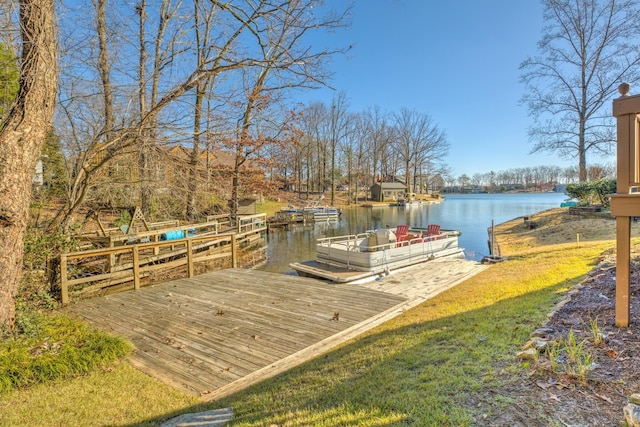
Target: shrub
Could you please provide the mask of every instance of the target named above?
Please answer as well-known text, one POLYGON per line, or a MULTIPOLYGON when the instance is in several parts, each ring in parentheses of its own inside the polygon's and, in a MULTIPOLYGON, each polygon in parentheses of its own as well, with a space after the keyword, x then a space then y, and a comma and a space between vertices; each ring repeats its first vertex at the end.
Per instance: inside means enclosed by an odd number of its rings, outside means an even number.
POLYGON ((51 261, 57 260, 60 253, 76 249, 76 243, 60 233, 44 233, 39 229, 33 227, 27 229, 24 240, 23 275, 18 291, 16 305, 18 310, 32 310, 36 311, 53 309, 58 305, 50 287, 51 275, 55 273, 52 270, 56 264, 51 261))
POLYGON ((608 196, 616 192, 616 179, 598 179, 591 181, 567 185, 565 192, 569 197, 577 199, 581 205, 601 204, 604 208, 608 208, 610 203, 608 196))
POLYGON ((60 315, 50 316, 29 312, 29 316, 21 319, 21 331, 14 331, 13 335, 6 335, 0 343, 0 395, 15 389, 39 383, 85 375, 99 368, 106 367, 127 355, 131 349, 131 345, 123 339, 94 330, 82 322, 60 315))

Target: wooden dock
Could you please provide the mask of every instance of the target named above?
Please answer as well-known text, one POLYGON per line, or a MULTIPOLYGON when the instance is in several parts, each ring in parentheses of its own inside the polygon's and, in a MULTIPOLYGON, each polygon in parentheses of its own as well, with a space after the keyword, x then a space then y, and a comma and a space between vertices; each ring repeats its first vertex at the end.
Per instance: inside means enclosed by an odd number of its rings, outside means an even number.
POLYGON ((137 290, 84 300, 68 306, 65 310, 84 319, 102 329, 127 338, 136 347, 129 361, 134 367, 183 392, 199 395, 204 400, 214 400, 284 371, 324 352, 394 317, 486 268, 474 261, 442 259, 429 262, 425 268, 413 268, 364 285, 330 284, 313 279, 252 270, 230 269, 154 285, 137 290))

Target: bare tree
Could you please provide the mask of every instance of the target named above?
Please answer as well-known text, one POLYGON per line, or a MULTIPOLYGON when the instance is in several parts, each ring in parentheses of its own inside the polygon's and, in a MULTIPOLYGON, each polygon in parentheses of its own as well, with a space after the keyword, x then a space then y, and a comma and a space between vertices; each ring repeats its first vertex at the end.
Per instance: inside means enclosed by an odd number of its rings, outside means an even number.
MULTIPOLYGON (((355 194, 357 196, 357 189, 358 174, 362 159, 362 152, 359 135, 361 129, 361 116, 351 113, 344 120, 345 125, 344 134, 340 146, 343 155, 342 157, 345 162, 346 174, 348 185, 347 191, 349 195, 355 194)), ((349 196, 346 203, 351 204, 351 197, 349 196)))
MULTIPOLYGON (((140 121, 146 118, 144 125, 138 125, 139 129, 132 135, 138 150, 138 167, 140 182, 140 206, 145 215, 150 215, 156 184, 158 179, 156 174, 158 153, 157 140, 160 132, 158 120, 158 112, 152 111, 158 103, 161 95, 160 86, 167 70, 173 71, 177 67, 173 66, 179 60, 181 48, 177 46, 181 40, 183 22, 175 17, 181 12, 182 0, 162 0, 157 11, 157 23, 154 31, 148 31, 148 17, 146 0, 141 0, 136 6, 136 12, 139 16, 138 39, 138 102, 140 121), (154 47, 150 60, 147 45, 154 47), (146 76, 149 69, 150 76, 146 76)), ((203 77, 193 84, 197 93, 206 78, 203 77)), ((199 71, 204 64, 199 58, 193 68, 199 71)))
MULTIPOLYGON (((207 56, 195 62, 189 54, 191 35, 184 29, 191 16, 181 8, 181 1, 163 0, 150 19, 149 6, 145 1, 136 5, 136 12, 139 16, 137 28, 129 28, 130 21, 111 22, 121 31, 111 33, 110 45, 113 49, 109 70, 95 68, 93 61, 86 61, 94 55, 92 42, 98 30, 90 29, 70 34, 63 39, 67 44, 75 43, 74 48, 65 51, 69 74, 65 74, 63 95, 60 104, 60 132, 68 148, 72 148, 69 200, 58 216, 63 225, 80 207, 99 177, 106 175, 98 173, 108 164, 113 164, 117 157, 138 156, 139 176, 130 176, 126 185, 132 188, 139 178, 142 205, 149 212, 154 188, 157 184, 153 157, 160 152, 158 137, 178 139, 187 122, 184 117, 189 108, 182 108, 184 101, 208 79, 246 67, 254 65, 258 62, 252 53, 232 51, 238 46, 237 39, 255 23, 251 18, 239 19, 223 5, 216 8, 223 13, 218 24, 220 32, 215 40, 208 40, 207 56), (104 75, 104 71, 118 75, 118 92, 113 94, 118 106, 113 129, 108 129, 103 115, 96 112, 96 106, 103 105, 105 85, 98 89, 92 75, 104 75), (83 79, 71 72, 83 70, 83 79), (157 26, 155 31, 147 31, 154 22, 157 26), (153 48, 152 55, 147 52, 147 45, 153 48), (133 75, 127 70, 138 70, 133 75)), ((104 16, 97 12, 98 29, 100 16, 104 16)))
POLYGON ((544 20, 546 25, 538 45, 539 56, 526 59, 520 66, 522 73, 521 80, 527 86, 523 99, 535 121, 529 132, 530 139, 534 144, 532 152, 549 151, 567 158, 577 158, 580 181, 587 180, 587 153, 594 152, 608 155, 615 137, 608 105, 621 81, 635 82, 639 80, 640 49, 638 45, 640 18, 640 4, 633 0, 544 0, 544 20))
POLYGON ((449 146, 444 132, 439 129, 428 115, 404 108, 395 117, 395 124, 397 132, 396 148, 404 167, 406 180, 407 192, 416 191, 416 178, 422 166, 442 161, 448 152, 449 146), (410 181, 413 176, 413 182, 410 181))
MULTIPOLYGON (((294 88, 315 88, 325 84, 329 76, 325 67, 325 60, 335 54, 344 52, 344 49, 326 50, 316 50, 309 45, 305 38, 308 33, 321 30, 330 30, 346 26, 348 22, 347 9, 336 14, 332 13, 312 15, 307 12, 317 5, 317 0, 292 0, 275 7, 270 0, 263 0, 255 4, 249 4, 246 11, 233 5, 235 16, 242 20, 251 13, 257 14, 252 26, 252 32, 258 45, 260 54, 257 66, 246 70, 246 96, 238 123, 234 150, 236 158, 232 186, 232 214, 236 213, 239 188, 239 170, 246 161, 260 151, 262 145, 269 140, 258 137, 256 124, 259 120, 270 122, 267 116, 258 117, 257 113, 266 111, 265 106, 278 100, 281 94, 294 88)), ((271 138, 272 142, 279 138, 271 138)), ((225 7, 232 7, 225 3, 225 7)))
POLYGON ((17 98, 0 132, 0 272, 0 325, 9 328, 13 328, 15 316, 15 293, 22 274, 23 248, 23 238, 26 229, 33 173, 47 134, 51 128, 57 88, 57 51, 53 0, 21 0, 20 5, 20 22, 22 41, 22 58, 20 78, 20 87, 17 98))
POLYGON ((307 187, 307 199, 309 196, 309 192, 315 190, 322 190, 325 184, 327 175, 328 147, 328 142, 324 130, 325 125, 329 116, 326 105, 322 103, 312 103, 305 111, 303 117, 303 131, 306 136, 308 174, 307 187))
MULTIPOLYGON (((198 182, 199 178, 198 167, 200 162, 201 142, 203 122, 203 107, 207 90, 210 85, 212 79, 201 80, 196 86, 195 92, 193 131, 193 138, 190 162, 188 185, 187 186, 186 217, 193 220, 196 216, 196 194, 198 190, 198 182)), ((199 1, 194 1, 194 25, 196 53, 198 67, 203 66, 206 58, 210 55, 210 50, 214 47, 209 43, 211 32, 215 7, 211 8, 207 7, 208 2, 204 3, 199 1)))
POLYGON ((367 135, 363 142, 367 146, 367 150, 370 154, 371 163, 370 164, 370 172, 373 179, 377 180, 378 176, 383 174, 383 165, 385 154, 391 145, 394 137, 392 128, 388 114, 383 112, 378 106, 366 111, 364 120, 366 124, 367 135))
POLYGON ((351 132, 348 141, 353 140, 353 145, 349 148, 352 157, 353 169, 348 171, 349 195, 355 195, 355 200, 357 203, 361 184, 367 185, 373 183, 374 177, 371 173, 369 162, 370 154, 367 150, 367 144, 365 143, 369 138, 368 125, 365 113, 352 114, 353 128, 353 132, 351 132))
POLYGON ((340 92, 333 98, 330 113, 330 121, 329 136, 331 156, 331 173, 330 177, 331 193, 331 205, 333 205, 335 201, 335 181, 337 169, 336 166, 336 153, 339 146, 340 142, 346 138, 349 131, 349 127, 347 109, 348 108, 346 96, 345 92, 340 92))
POLYGON ((416 192, 418 176, 426 175, 428 181, 430 175, 439 174, 443 166, 445 157, 449 154, 449 144, 445 132, 438 127, 428 115, 423 115, 421 123, 421 134, 416 135, 416 153, 413 174, 414 183, 412 183, 416 192))

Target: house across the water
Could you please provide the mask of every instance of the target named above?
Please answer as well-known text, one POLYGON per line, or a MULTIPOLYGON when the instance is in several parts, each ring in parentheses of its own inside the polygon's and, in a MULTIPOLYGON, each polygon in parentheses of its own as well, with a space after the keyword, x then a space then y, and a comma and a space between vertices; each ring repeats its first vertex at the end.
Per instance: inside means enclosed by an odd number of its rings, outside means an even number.
POLYGON ((401 182, 378 182, 371 186, 370 190, 371 196, 371 200, 379 202, 387 202, 396 201, 400 199, 404 198, 407 190, 405 184, 401 182))

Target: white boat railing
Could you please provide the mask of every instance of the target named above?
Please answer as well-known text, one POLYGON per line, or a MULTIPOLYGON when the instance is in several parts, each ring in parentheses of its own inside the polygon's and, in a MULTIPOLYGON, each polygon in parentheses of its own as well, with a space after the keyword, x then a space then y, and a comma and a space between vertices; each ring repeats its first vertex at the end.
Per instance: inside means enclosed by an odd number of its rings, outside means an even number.
POLYGON ((341 262, 345 262, 348 267, 351 262, 351 253, 355 253, 360 252, 360 243, 368 238, 369 233, 360 233, 362 234, 339 236, 335 237, 319 238, 317 241, 317 247, 326 247, 327 255, 331 259, 331 252, 333 248, 344 256, 346 253, 346 259, 342 259, 341 262))
POLYGON ((318 244, 328 244, 338 242, 350 241, 354 240, 358 240, 369 237, 369 232, 364 232, 366 233, 362 233, 354 235, 346 235, 330 237, 318 238, 317 241, 318 244))
POLYGON ((429 236, 425 235, 427 229, 417 228, 409 229, 409 234, 413 234, 410 232, 418 233, 414 238, 400 242, 392 241, 377 245, 370 246, 366 244, 361 246, 362 242, 367 240, 371 233, 375 233, 375 231, 369 231, 354 235, 348 235, 320 238, 316 241, 318 246, 329 247, 333 245, 339 245, 343 249, 355 251, 360 249, 364 252, 373 252, 379 250, 402 246, 408 244, 422 243, 440 239, 459 236, 460 232, 456 230, 441 230, 440 234, 429 236))
POLYGON ((449 232, 433 236, 428 236, 419 235, 411 239, 398 242, 393 241, 373 246, 368 246, 368 234, 351 235, 319 239, 317 249, 318 261, 325 264, 339 267, 368 269, 374 266, 392 268, 400 264, 412 263, 416 260, 424 260, 430 257, 436 257, 438 252, 455 250, 458 233, 454 232, 449 232), (368 256, 375 257, 376 261, 372 258, 367 258, 368 256))

